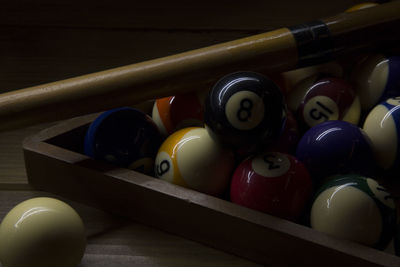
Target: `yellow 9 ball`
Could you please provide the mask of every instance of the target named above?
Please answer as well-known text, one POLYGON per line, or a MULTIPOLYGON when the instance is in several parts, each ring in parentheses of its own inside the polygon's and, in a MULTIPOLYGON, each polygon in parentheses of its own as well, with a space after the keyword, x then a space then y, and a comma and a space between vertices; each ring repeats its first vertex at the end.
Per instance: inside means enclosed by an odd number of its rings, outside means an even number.
POLYGON ((234 159, 232 151, 221 147, 209 134, 205 128, 199 127, 189 127, 178 131, 168 137, 161 146, 156 157, 155 164, 155 173, 158 178, 178 185, 211 195, 221 195, 229 186, 230 177, 233 169, 234 159))

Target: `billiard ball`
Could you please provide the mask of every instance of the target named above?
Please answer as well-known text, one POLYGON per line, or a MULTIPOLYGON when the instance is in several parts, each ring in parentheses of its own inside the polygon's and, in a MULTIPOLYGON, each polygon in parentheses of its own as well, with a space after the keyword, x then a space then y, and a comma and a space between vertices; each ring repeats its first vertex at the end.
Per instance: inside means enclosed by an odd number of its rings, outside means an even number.
POLYGON ((82 220, 74 209, 64 202, 53 198, 43 197, 37 197, 22 202, 9 211, 3 220, 0 226, 0 261, 4 267, 36 266, 47 267, 61 266, 64 267, 74 267, 78 265, 84 253, 86 245, 86 239, 84 226, 82 220))
POLYGON ((168 137, 162 144, 157 154, 155 161, 155 173, 157 177, 163 180, 204 193, 212 195, 221 195, 228 187, 234 162, 233 151, 223 148, 211 137, 206 129, 201 127, 189 127, 177 131, 168 137))
POLYGON ((319 181, 324 178, 331 175, 351 172, 369 175, 374 175, 375 167, 374 155, 371 146, 371 142, 363 130, 357 126, 345 121, 334 120, 321 123, 311 128, 304 134, 300 140, 296 150, 296 157, 305 164, 311 175, 315 181, 319 181))
POLYGON ((281 87, 287 95, 289 93, 297 87, 299 83, 308 78, 312 76, 319 75, 323 74, 324 75, 335 77, 339 77, 339 78, 344 76, 344 71, 342 66, 338 62, 332 61, 326 63, 315 65, 310 66, 289 71, 281 73, 280 76, 282 86, 281 87))
POLYGON ((225 76, 216 83, 207 96, 205 103, 205 124, 211 135, 221 143, 235 148, 246 147, 258 143, 262 144, 274 139, 281 133, 283 127, 285 112, 285 105, 283 96, 280 90, 270 79, 259 73, 242 71, 230 74, 225 76))
POLYGON ((231 182, 230 193, 231 201, 237 204, 279 217, 291 220, 297 220, 304 210, 306 204, 311 196, 312 190, 312 182, 308 172, 304 165, 291 155, 275 152, 264 152, 245 160, 236 168, 231 182))
POLYGON ((329 120, 342 120, 357 124, 360 117, 361 109, 359 99, 354 92, 350 83, 341 78, 329 77, 322 75, 314 75, 300 83, 288 96, 288 107, 295 113, 298 120, 303 129, 307 129, 320 123, 329 120))
POLYGON ((330 179, 318 189, 311 208, 310 219, 311 227, 316 230, 339 238, 349 240, 380 249, 384 249, 393 237, 396 223, 396 209, 395 204, 392 198, 385 188, 380 185, 373 179, 358 175, 349 174, 336 176, 330 179))
POLYGON ((87 131, 84 142, 84 146, 85 154, 93 158, 106 161, 121 167, 127 168, 149 174, 152 174, 154 159, 158 149, 162 141, 161 136, 156 126, 150 117, 139 110, 127 107, 123 107, 110 110, 103 113, 93 121, 87 131))
POLYGON ((364 2, 366 3, 361 3, 353 6, 347 9, 345 12, 349 13, 350 12, 356 11, 368 8, 373 7, 378 5, 378 3, 370 2, 364 2))
POLYGON ((300 132, 296 118, 294 116, 290 110, 287 110, 286 120, 284 125, 284 129, 276 141, 273 142, 266 147, 266 150, 274 152, 280 152, 290 154, 294 154, 298 143, 300 139, 300 132))
POLYGON ((192 93, 190 94, 183 94, 157 99, 154 104, 152 112, 152 118, 164 136, 168 136, 175 131, 184 128, 194 126, 198 126, 202 127, 204 124, 203 114, 204 110, 203 106, 205 95, 198 93, 192 93))
POLYGON ((382 102, 371 110, 364 122, 363 129, 369 137, 371 141, 378 165, 385 170, 390 170, 399 169, 398 164, 399 166, 400 155, 399 151, 400 147, 400 106, 400 97, 396 97, 394 98, 390 98, 382 102))
POLYGON ((354 68, 351 78, 351 82, 353 83, 356 93, 360 97, 361 109, 364 111, 368 111, 379 103, 391 97, 396 97, 400 95, 400 56, 387 56, 380 54, 374 54, 363 58, 354 68))

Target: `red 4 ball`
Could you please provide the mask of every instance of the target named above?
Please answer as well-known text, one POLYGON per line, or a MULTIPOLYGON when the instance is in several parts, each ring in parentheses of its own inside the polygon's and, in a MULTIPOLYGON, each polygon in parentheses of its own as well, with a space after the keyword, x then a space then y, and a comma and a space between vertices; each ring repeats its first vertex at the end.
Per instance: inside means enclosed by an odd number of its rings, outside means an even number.
POLYGON ((230 191, 231 201, 237 204, 279 217, 295 221, 300 217, 312 193, 312 182, 309 173, 303 164, 291 155, 275 152, 266 152, 246 159, 239 165, 235 171, 232 179, 230 191))

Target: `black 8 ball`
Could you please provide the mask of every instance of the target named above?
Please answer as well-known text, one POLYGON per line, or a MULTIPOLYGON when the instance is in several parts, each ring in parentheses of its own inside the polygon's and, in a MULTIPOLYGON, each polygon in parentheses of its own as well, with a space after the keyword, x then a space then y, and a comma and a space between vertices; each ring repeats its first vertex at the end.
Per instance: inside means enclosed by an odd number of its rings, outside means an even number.
POLYGON ((242 71, 233 73, 225 76, 216 83, 207 96, 205 104, 205 121, 206 127, 212 135, 222 143, 234 147, 239 148, 245 146, 266 143, 279 136, 286 118, 285 106, 282 93, 275 83, 263 75, 255 72, 242 71))

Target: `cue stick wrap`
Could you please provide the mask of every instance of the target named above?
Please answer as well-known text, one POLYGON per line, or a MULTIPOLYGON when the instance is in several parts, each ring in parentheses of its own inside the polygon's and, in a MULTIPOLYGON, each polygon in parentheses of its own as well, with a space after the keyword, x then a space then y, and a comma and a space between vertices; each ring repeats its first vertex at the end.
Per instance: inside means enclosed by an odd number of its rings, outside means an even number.
POLYGON ((313 65, 318 64, 332 60, 334 57, 334 43, 331 37, 329 29, 325 23, 321 21, 313 21, 313 22, 297 25, 289 28, 296 42, 297 49, 298 53, 298 63, 297 67, 301 67, 313 65))

